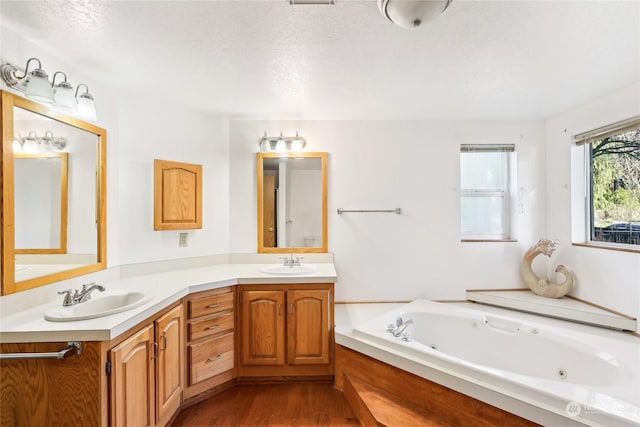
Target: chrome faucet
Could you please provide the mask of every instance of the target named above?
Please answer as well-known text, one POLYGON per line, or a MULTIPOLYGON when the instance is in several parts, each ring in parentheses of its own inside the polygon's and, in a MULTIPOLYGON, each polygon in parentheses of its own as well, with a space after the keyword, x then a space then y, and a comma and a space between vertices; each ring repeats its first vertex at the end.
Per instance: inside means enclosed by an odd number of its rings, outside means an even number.
POLYGON ((75 290, 74 292, 70 289, 58 292, 59 295, 65 295, 62 303, 63 307, 71 306, 88 301, 91 297, 91 293, 95 290, 99 290, 101 292, 105 291, 105 287, 99 284, 93 282, 88 284, 84 284, 81 291, 75 290))
POLYGON ((283 265, 284 266, 292 267, 296 266, 300 266, 301 264, 300 260, 305 258, 303 257, 295 257, 295 259, 291 253, 288 257, 286 257, 280 258, 284 260, 283 265))
POLYGON ((415 322, 411 319, 407 319, 405 322, 402 318, 403 317, 398 317, 395 325, 392 324, 388 325, 387 332, 391 333, 394 337, 400 337, 409 325, 414 323, 415 322))

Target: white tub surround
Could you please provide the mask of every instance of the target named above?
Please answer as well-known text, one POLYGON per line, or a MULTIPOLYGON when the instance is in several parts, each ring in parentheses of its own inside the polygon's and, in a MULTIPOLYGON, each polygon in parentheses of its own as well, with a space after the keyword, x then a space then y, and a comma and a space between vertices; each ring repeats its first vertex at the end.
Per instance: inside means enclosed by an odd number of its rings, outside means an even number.
MULTIPOLYGON (((307 265, 314 266, 314 272, 302 275, 278 275, 262 273, 266 263, 226 263, 208 267, 190 268, 151 274, 132 276, 101 282, 108 289, 101 295, 96 294, 95 298, 112 293, 120 293, 133 290, 145 293, 149 299, 145 304, 125 312, 99 318, 68 322, 49 322, 44 319, 44 314, 49 308, 61 306, 63 296, 52 297, 46 302, 31 306, 23 299, 28 299, 30 294, 26 292, 2 297, 2 316, 0 320, 0 343, 73 341, 109 341, 190 293, 239 284, 286 284, 335 283, 338 277, 332 262, 322 262, 307 265), (25 309, 18 311, 7 309, 10 301, 25 309)), ((252 259, 248 255, 242 259, 252 259)), ((268 261, 275 262, 270 257, 268 261)))
MULTIPOLYGON (((336 327, 336 343, 368 355, 374 358, 543 425, 640 426, 640 367, 640 339, 630 334, 471 303, 455 304, 418 300, 355 325, 336 327), (407 329, 411 335, 408 342, 387 332, 387 325, 395 323, 398 317, 415 321, 407 329)), ((361 308, 336 305, 337 318, 347 320, 354 316, 344 311, 361 308)))
POLYGON ((549 298, 536 295, 528 289, 517 289, 467 290, 466 295, 467 300, 489 305, 573 321, 610 328, 631 331, 635 331, 637 327, 637 318, 620 313, 568 295, 561 298, 549 298))

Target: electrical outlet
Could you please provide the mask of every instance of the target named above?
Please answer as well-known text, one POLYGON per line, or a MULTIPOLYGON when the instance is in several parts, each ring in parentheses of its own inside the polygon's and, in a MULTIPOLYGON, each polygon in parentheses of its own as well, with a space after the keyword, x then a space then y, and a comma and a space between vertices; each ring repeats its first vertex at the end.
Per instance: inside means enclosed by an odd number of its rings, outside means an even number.
POLYGON ((182 247, 187 247, 188 245, 188 233, 179 233, 179 246, 182 247))

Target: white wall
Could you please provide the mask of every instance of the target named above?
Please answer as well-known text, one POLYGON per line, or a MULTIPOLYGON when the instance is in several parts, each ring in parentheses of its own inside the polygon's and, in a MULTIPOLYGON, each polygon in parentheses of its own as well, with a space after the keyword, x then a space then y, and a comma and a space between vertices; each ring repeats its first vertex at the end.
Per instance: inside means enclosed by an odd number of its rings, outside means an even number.
MULTIPOLYGON (((547 214, 549 235, 559 238, 563 242, 570 242, 572 235, 572 225, 580 220, 578 209, 574 209, 576 217, 572 218, 572 179, 571 172, 572 152, 578 149, 572 144, 573 135, 587 131, 640 114, 640 83, 638 83, 548 119, 546 123, 547 169, 547 214)), ((640 253, 632 253, 594 248, 575 247, 567 244, 561 247, 557 255, 557 262, 565 264, 573 273, 576 279, 576 287, 572 294, 576 296, 636 317, 640 319, 640 253)), ((575 195, 574 200, 581 195, 575 195)))
POLYGON ((228 131, 227 121, 189 112, 173 106, 141 101, 132 102, 128 100, 119 104, 119 140, 118 191, 120 199, 120 209, 116 212, 119 222, 120 260, 120 264, 125 264, 217 254, 228 252, 229 239, 228 226, 228 131), (189 233, 189 247, 178 247, 179 231, 153 231, 153 162, 155 158, 203 165, 203 228, 198 230, 182 230, 189 233))
POLYGON ((258 150, 258 140, 264 133, 292 135, 297 130, 308 140, 307 151, 325 151, 329 153, 328 177, 329 250, 334 253, 339 279, 336 289, 336 300, 343 301, 406 300, 418 297, 435 298, 463 298, 466 288, 505 287, 520 287, 519 264, 523 251, 545 233, 545 175, 538 172, 545 169, 544 127, 542 122, 340 121, 302 121, 298 122, 232 121, 230 125, 230 223, 231 233, 230 252, 256 252, 256 189, 255 154, 258 150), (518 166, 518 185, 521 189, 523 212, 515 218, 518 243, 461 243, 459 233, 459 147, 461 143, 516 143, 518 166), (403 208, 403 214, 336 214, 339 207, 347 209, 382 209, 403 208))

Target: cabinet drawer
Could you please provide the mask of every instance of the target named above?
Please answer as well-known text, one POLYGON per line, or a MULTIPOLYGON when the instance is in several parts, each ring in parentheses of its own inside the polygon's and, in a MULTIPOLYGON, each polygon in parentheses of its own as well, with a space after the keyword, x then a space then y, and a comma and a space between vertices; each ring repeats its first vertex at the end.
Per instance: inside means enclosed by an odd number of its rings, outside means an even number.
POLYGON ((190 300, 188 304, 188 316, 190 319, 223 311, 233 310, 234 299, 233 292, 217 295, 190 300))
POLYGON ((212 339, 201 343, 195 344, 189 346, 190 369, 190 384, 192 385, 234 368, 234 346, 233 333, 229 333, 218 338, 212 339))
POLYGON ((234 312, 230 311, 204 319, 192 321, 188 327, 188 340, 191 341, 229 331, 234 329, 234 312))

